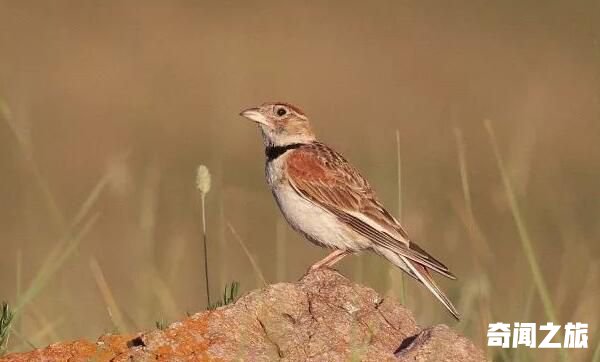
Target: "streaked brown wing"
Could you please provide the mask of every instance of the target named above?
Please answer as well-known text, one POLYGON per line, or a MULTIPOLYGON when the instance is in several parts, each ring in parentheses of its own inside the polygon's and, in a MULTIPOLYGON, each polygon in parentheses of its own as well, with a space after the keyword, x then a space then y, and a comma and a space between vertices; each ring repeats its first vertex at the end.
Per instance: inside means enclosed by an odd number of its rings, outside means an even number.
POLYGON ((388 213, 377 199, 375 194, 368 182, 362 177, 358 171, 339 154, 321 143, 315 143, 298 148, 293 151, 286 160, 286 165, 290 184, 299 194, 333 213, 357 232, 383 247, 390 249, 449 277, 453 277, 447 267, 427 253, 415 244, 409 241, 408 236, 393 216, 388 213))

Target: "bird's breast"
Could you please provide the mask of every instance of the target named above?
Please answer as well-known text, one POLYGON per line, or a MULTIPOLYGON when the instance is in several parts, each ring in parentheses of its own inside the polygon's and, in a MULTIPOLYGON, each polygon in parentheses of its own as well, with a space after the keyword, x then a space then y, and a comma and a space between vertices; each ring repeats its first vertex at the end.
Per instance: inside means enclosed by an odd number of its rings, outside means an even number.
POLYGON ((288 182, 278 182, 275 176, 275 183, 272 187, 272 192, 281 211, 285 218, 293 229, 299 232, 303 235, 310 241, 318 245, 333 248, 345 250, 360 250, 368 247, 369 243, 367 239, 357 234, 330 212, 317 205, 313 202, 306 199, 297 193, 288 182))
POLYGON ((285 160, 288 156, 285 154, 272 160, 266 162, 265 169, 265 174, 267 182, 272 188, 286 181, 285 170, 285 160))

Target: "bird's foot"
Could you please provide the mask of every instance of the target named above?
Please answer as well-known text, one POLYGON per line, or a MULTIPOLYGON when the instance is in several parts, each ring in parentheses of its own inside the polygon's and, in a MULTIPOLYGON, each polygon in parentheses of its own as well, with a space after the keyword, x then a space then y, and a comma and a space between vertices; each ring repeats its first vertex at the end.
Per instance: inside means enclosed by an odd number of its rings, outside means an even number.
POLYGON ((310 272, 326 267, 330 268, 346 256, 354 252, 353 251, 347 250, 335 250, 324 258, 315 263, 310 266, 309 271, 310 272))

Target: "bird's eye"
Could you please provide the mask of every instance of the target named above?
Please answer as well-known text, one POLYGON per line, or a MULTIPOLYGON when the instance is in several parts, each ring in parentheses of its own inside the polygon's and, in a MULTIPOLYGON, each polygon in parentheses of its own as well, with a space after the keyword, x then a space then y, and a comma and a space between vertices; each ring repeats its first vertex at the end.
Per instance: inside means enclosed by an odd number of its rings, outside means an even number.
POLYGON ((287 112, 287 110, 285 108, 281 107, 277 109, 276 112, 278 116, 284 116, 287 112))

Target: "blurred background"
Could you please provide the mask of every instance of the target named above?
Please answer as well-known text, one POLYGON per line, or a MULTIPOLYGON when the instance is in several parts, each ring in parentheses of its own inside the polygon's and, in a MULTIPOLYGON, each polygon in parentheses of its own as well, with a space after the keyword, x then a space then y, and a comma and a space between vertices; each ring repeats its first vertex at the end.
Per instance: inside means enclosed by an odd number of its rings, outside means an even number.
MULTIPOLYGON (((157 321, 169 323, 206 308, 201 198, 194 182, 199 164, 209 167, 212 186, 205 198, 211 294, 220 296, 226 283, 238 280, 242 294, 266 283, 298 280, 309 265, 327 253, 299 237, 285 224, 265 183, 263 145, 256 126, 238 116, 240 109, 279 99, 298 105, 308 114, 320 139, 344 154, 369 179, 390 211, 400 218, 414 240, 450 267, 458 281, 439 280, 465 318, 457 324, 434 298, 379 257, 366 254, 346 258, 338 267, 346 276, 405 302, 422 325, 446 323, 462 331, 485 350, 489 322, 589 322, 589 349, 568 351, 568 360, 599 360, 600 270, 600 4, 596 1, 524 1, 483 2, 349 1, 340 2, 218 1, 123 2, 111 1, 0 1, 0 297, 18 310, 8 350, 26 350, 63 339, 96 338, 100 333, 154 328, 157 321), (257 264, 253 268, 244 245, 257 264)), ((566 360, 558 351, 521 348, 514 350, 489 349, 488 357, 495 360, 566 360)))

